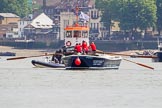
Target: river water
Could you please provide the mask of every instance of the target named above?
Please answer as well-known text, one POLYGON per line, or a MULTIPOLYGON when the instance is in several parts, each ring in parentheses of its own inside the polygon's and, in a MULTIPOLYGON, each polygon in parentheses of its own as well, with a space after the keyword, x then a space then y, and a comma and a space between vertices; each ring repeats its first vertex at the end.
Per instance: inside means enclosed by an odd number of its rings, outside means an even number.
POLYGON ((38 58, 31 58, 19 60, 7 61, 6 62, 5 58, 1 58, 0 63, 0 108, 162 108, 162 68, 161 63, 152 63, 151 59, 137 58, 127 58, 127 59, 140 63, 146 64, 155 68, 155 70, 151 70, 137 65, 138 64, 131 63, 127 61, 122 61, 119 70, 72 70, 57 69, 45 68, 34 68, 31 63, 31 59, 40 59, 38 58))

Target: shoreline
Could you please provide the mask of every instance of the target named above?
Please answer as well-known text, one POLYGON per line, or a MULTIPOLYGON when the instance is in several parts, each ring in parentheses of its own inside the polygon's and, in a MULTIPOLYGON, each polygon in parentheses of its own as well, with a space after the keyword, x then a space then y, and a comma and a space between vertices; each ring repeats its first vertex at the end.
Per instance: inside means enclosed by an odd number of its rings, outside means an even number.
MULTIPOLYGON (((16 53, 16 56, 33 56, 42 55, 46 53, 51 53, 54 52, 52 53, 56 52, 54 50, 46 49, 37 49, 39 50, 35 49, 17 49, 13 47, 7 46, 0 46, 0 52, 11 52, 16 53)), ((132 54, 136 52, 139 52, 141 53, 146 50, 127 50, 129 51, 125 51, 113 52, 115 53, 124 54, 128 54, 128 55, 132 54)), ((153 51, 155 51, 154 49, 153 51)))
POLYGON ((13 47, 5 46, 0 46, 0 52, 9 52, 16 53, 16 56, 33 56, 42 55, 46 53, 46 50, 41 49, 39 50, 25 49, 17 49, 13 47))

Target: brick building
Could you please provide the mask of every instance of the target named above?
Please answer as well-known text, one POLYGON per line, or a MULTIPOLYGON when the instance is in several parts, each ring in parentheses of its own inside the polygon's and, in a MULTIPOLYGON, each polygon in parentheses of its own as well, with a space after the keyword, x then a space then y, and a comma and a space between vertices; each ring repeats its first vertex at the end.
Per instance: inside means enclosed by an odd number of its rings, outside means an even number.
POLYGON ((20 17, 12 13, 0 13, 0 24, 4 24, 17 23, 20 19, 20 17))

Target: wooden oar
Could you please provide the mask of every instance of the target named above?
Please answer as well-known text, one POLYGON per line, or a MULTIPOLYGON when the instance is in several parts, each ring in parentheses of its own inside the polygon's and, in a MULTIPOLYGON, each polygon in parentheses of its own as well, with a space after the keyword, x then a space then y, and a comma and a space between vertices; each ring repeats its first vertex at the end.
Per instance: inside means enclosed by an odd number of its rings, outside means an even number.
POLYGON ((137 55, 123 54, 116 53, 108 52, 104 52, 100 50, 95 51, 98 53, 102 53, 111 55, 115 55, 126 56, 132 57, 145 58, 157 58, 157 56, 153 55, 137 55))
POLYGON ((140 66, 154 70, 154 68, 150 66, 140 63, 135 62, 127 59, 122 59, 129 62, 134 63, 140 66))
POLYGON ((68 52, 64 54, 62 53, 58 53, 46 54, 46 53, 43 55, 32 56, 28 56, 18 57, 9 58, 6 60, 15 60, 28 58, 37 57, 45 56, 54 55, 66 55, 73 54, 73 52, 71 53, 72 52, 68 52))
POLYGON ((9 58, 6 60, 15 60, 28 58, 37 57, 46 56, 53 55, 55 54, 46 54, 42 55, 33 56, 29 56, 17 57, 9 58))

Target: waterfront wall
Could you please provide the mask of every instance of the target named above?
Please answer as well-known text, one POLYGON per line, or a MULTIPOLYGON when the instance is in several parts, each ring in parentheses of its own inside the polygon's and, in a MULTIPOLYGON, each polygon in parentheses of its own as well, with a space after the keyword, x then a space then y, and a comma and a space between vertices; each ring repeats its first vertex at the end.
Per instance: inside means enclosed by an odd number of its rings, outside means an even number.
MULTIPOLYGON (((93 42, 97 43, 96 44, 98 50, 99 49, 105 51, 120 51, 133 50, 150 49, 157 49, 157 41, 102 41, 98 40, 93 42)), ((57 49, 61 48, 64 44, 64 41, 57 41, 49 43, 41 42, 16 42, 8 41, 4 41, 2 42, 1 40, 0 45, 3 46, 11 46, 16 48, 25 49, 47 49, 45 48, 50 49, 57 49)))
POLYGON ((94 41, 96 44, 98 49, 106 51, 122 51, 131 50, 135 50, 150 49, 157 49, 157 41, 119 41, 115 40, 117 41, 94 41))
POLYGON ((44 42, 16 42, 8 41, 4 41, 2 42, 1 40, 0 45, 3 46, 9 46, 21 49, 47 49, 45 48, 50 49, 57 49, 63 46, 64 42, 62 41, 57 41, 48 43, 44 42))

